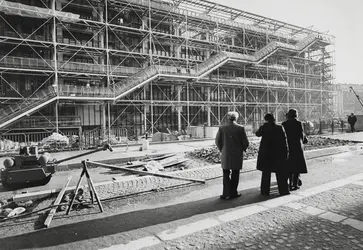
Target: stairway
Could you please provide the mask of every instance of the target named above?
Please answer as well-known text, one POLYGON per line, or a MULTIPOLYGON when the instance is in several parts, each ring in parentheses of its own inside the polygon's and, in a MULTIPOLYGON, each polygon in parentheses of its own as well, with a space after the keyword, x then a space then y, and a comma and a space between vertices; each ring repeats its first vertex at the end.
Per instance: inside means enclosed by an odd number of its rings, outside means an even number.
MULTIPOLYGON (((187 78, 196 78, 198 79, 208 74, 212 71, 220 67, 228 61, 234 61, 242 63, 250 63, 258 64, 279 50, 290 51, 294 53, 297 53, 301 52, 314 43, 318 38, 316 35, 312 34, 301 40, 295 45, 287 44, 274 41, 270 43, 252 55, 247 55, 231 52, 220 52, 194 67, 187 72, 181 73, 187 78)), ((176 67, 166 67, 153 65, 146 68, 118 83, 117 83, 115 99, 116 100, 130 93, 135 89, 138 88, 160 76, 165 75, 179 75, 181 74, 176 67)))
MULTIPOLYGON (((319 39, 324 39, 313 34, 301 40, 297 44, 293 45, 274 41, 270 43, 252 55, 248 55, 231 52, 220 52, 203 62, 188 70, 182 69, 186 72, 181 72, 180 68, 174 67, 153 65, 143 69, 138 72, 115 84, 114 92, 109 89, 103 91, 98 98, 103 98, 117 100, 132 92, 136 89, 141 87, 147 83, 163 75, 198 79, 208 74, 229 61, 233 61, 241 63, 258 64, 279 50, 288 51, 294 53, 298 53, 303 51, 319 39)), ((79 97, 79 92, 83 98, 85 97, 95 97, 93 91, 88 91, 89 94, 76 91, 72 94, 68 93, 69 91, 60 90, 59 97, 51 86, 48 88, 40 91, 30 98, 23 99, 21 102, 6 107, 0 110, 0 129, 14 122, 18 119, 37 110, 59 98, 66 99, 71 97, 75 98, 79 97)))
POLYGON ((3 128, 13 123, 17 120, 24 116, 29 114, 47 105, 57 99, 56 94, 52 87, 48 87, 39 91, 30 98, 26 98, 19 102, 14 104, 9 105, 1 109, 0 110, 0 128, 3 128))

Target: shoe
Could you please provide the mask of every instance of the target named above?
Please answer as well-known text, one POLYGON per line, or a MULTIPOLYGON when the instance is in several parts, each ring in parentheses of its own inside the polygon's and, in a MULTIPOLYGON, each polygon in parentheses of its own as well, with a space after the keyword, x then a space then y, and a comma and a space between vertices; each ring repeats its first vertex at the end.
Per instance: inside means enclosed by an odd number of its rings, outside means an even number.
POLYGON ((297 186, 293 186, 290 190, 290 191, 294 191, 299 189, 299 187, 297 186))
POLYGON ((224 200, 228 199, 228 196, 220 195, 220 199, 224 200))
POLYGON ((230 196, 230 199, 241 197, 241 194, 237 193, 237 194, 230 196))
POLYGON ((298 184, 297 182, 298 186, 302 186, 302 182, 301 179, 298 179, 298 184))
POLYGON ((287 192, 285 193, 281 193, 278 195, 283 196, 291 194, 289 193, 291 192, 287 192))

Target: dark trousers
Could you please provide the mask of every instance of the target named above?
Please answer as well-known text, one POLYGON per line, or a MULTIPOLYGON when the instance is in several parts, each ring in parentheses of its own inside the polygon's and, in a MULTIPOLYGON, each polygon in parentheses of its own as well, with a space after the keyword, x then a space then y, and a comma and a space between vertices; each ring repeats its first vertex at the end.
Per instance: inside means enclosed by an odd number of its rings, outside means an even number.
POLYGON ((355 130, 354 125, 356 124, 350 124, 351 132, 355 132, 355 130))
POLYGON ((300 175, 299 173, 291 173, 289 177, 289 186, 292 187, 297 187, 298 185, 298 183, 300 175))
POLYGON ((223 169, 223 196, 230 197, 238 194, 237 189, 239 182, 240 170, 235 170, 223 169))
MULTIPOLYGON (((275 173, 278 187, 278 190, 280 194, 284 194, 289 193, 288 185, 287 181, 288 177, 288 174, 287 173, 283 171, 280 171, 275 173)), ((269 171, 262 171, 261 186, 261 194, 267 195, 270 193, 271 177, 271 172, 269 171)))

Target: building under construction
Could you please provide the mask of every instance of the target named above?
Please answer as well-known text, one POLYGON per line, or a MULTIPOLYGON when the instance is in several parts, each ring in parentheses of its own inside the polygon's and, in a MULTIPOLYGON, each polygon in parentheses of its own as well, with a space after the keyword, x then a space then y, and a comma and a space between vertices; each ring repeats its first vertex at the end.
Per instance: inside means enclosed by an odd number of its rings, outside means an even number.
POLYGON ((1 0, 0 5, 0 48, 1 106, 0 129, 4 135, 58 131, 69 134, 98 129, 109 131, 115 128, 125 129, 129 135, 139 135, 168 129, 180 131, 190 126, 216 126, 224 122, 228 110, 236 110, 240 115, 239 123, 256 127, 261 122, 266 111, 275 114, 277 121, 283 121, 288 108, 297 108, 301 119, 317 119, 332 116, 334 69, 334 37, 308 28, 301 27, 212 2, 199 0, 1 0))

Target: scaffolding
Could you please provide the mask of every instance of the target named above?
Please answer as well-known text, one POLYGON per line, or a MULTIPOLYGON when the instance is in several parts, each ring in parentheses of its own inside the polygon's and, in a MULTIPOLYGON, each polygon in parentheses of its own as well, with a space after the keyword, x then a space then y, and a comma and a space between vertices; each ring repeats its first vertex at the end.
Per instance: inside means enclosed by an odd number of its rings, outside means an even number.
POLYGON ((79 126, 81 130, 121 128, 127 129, 129 136, 166 130, 183 130, 190 126, 216 126, 225 122, 227 110, 236 110, 240 115, 242 124, 257 126, 262 123, 265 112, 273 113, 278 121, 284 120, 287 109, 296 108, 302 120, 316 120, 333 117, 334 50, 334 37, 324 33, 250 13, 237 9, 203 0, 43 0, 37 1, 25 0, 11 1, 0 1, 0 71, 1 91, 0 130, 9 131, 19 127, 18 123, 30 116, 40 116, 50 121, 56 131, 67 129, 62 122, 62 117, 73 116, 80 120, 79 126))

